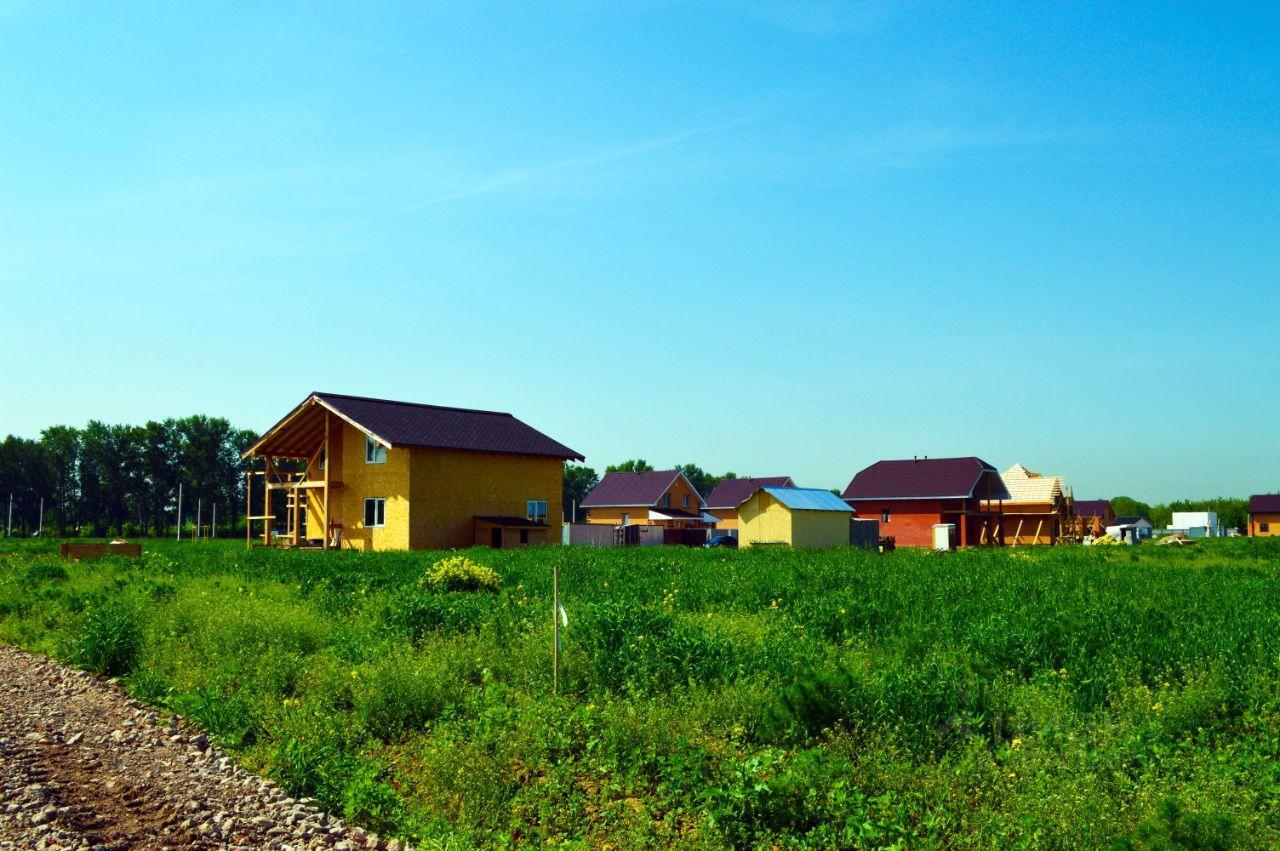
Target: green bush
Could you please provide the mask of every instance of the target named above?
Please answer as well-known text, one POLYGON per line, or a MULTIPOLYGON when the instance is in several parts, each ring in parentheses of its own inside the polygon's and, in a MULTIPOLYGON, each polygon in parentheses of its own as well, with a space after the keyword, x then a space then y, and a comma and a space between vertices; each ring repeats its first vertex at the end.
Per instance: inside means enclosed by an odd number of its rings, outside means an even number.
POLYGON ((426 577, 427 583, 434 589, 444 591, 484 591, 497 593, 501 587, 501 578, 497 572, 489 567, 478 564, 461 555, 442 559, 436 563, 426 577))
POLYGON ((137 663, 142 643, 142 631, 139 614, 133 603, 123 600, 109 600, 86 610, 81 620, 81 629, 74 651, 75 660, 85 668, 108 676, 120 676, 130 673, 137 663))

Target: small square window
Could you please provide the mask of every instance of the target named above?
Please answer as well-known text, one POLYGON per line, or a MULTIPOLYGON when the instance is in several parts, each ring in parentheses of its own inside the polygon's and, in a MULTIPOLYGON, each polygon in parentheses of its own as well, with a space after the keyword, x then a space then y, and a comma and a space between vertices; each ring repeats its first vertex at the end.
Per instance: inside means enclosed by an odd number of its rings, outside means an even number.
POLYGON ((891 515, 890 510, 886 509, 881 512, 881 522, 886 524, 890 522, 890 517, 891 515))
POLYGON ((1269 533, 1269 523, 1260 523, 1260 533, 1269 533))
POLYGON ((533 522, 544 523, 547 521, 548 509, 548 501, 544 500, 527 500, 526 505, 526 518, 533 522))
POLYGON ((687 509, 691 507, 691 500, 690 495, 686 494, 683 497, 683 507, 687 509))
POLYGON ((387 459, 387 448, 371 437, 366 436, 366 464, 377 464, 386 463, 387 459))
POLYGON ((367 498, 364 502, 364 526, 368 528, 375 528, 385 526, 385 498, 367 498))

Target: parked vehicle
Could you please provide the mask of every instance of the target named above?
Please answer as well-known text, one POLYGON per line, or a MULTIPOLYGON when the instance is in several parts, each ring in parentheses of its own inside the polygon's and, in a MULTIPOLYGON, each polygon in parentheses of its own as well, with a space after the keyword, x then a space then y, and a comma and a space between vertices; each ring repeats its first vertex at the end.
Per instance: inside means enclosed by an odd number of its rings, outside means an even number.
POLYGON ((738 539, 731 535, 717 535, 710 538, 704 546, 708 548, 719 547, 738 548, 738 539))

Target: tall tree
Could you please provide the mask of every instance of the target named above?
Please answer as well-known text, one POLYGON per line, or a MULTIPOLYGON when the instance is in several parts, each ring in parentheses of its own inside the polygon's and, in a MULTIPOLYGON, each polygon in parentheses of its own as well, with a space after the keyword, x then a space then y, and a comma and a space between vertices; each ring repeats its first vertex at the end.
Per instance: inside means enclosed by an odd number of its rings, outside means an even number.
POLYGON ((79 496, 79 477, 80 435, 77 429, 66 426, 53 426, 42 430, 40 442, 50 473, 50 494, 49 519, 56 523, 59 535, 65 535, 69 526, 75 522, 75 512, 79 496))
MULTIPOLYGON (((567 518, 573 510, 573 506, 580 505, 585 496, 594 488, 599 481, 599 477, 595 470, 584 465, 574 464, 565 464, 563 476, 562 507, 567 518)), ((570 517, 570 522, 577 522, 577 516, 570 517)))
POLYGON ((620 464, 607 466, 605 472, 647 472, 652 471, 655 469, 643 459, 630 459, 620 464))

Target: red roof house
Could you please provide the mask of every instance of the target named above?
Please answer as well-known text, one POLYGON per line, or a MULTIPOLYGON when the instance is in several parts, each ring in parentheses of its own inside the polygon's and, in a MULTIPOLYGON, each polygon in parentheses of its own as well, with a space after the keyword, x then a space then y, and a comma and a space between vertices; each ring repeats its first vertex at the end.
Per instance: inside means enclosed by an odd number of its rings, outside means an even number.
POLYGON ((1003 545, 1000 502, 1011 498, 1000 475, 992 465, 975 457, 927 459, 881 460, 859 472, 842 495, 860 518, 880 520, 880 535, 894 537, 897 546, 933 546, 933 526, 940 523, 955 524, 958 546, 1003 545))
POLYGON ((1280 494, 1257 494, 1251 496, 1248 507, 1249 521, 1248 535, 1256 537, 1266 537, 1280 535, 1280 494))
POLYGON ((661 471, 607 473, 579 505, 586 510, 586 523, 591 524, 604 524, 616 526, 653 525, 671 528, 703 528, 715 522, 715 518, 705 513, 705 501, 681 471, 673 469, 661 471))
POLYGON ((738 506, 761 488, 770 487, 794 487, 794 483, 790 476, 778 476, 774 477, 748 477, 723 479, 706 498, 706 509, 718 518, 716 529, 729 530, 739 528, 738 515, 738 506))

